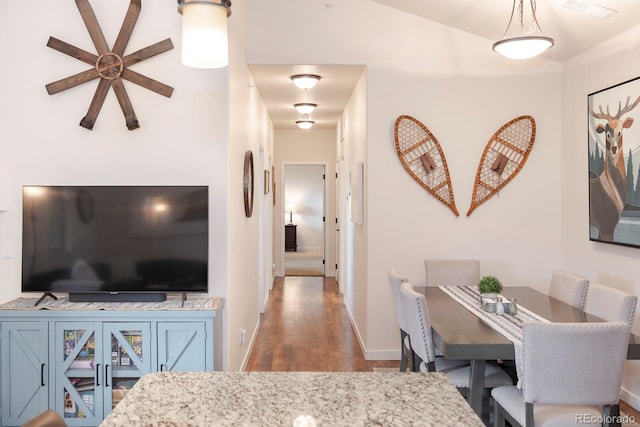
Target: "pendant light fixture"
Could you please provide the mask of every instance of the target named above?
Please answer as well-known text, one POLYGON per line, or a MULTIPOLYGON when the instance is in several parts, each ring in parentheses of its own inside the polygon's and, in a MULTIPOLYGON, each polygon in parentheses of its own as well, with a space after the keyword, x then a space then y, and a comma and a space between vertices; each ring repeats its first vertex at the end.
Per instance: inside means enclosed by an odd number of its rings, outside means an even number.
POLYGON ((294 104, 294 106, 299 113, 303 115, 308 115, 314 111, 317 106, 317 104, 311 103, 298 103, 294 104))
POLYGON ((299 120, 295 122, 299 128, 305 130, 309 129, 313 126, 315 122, 311 120, 299 120))
POLYGON ((183 15, 182 30, 182 63, 189 67, 210 69, 228 66, 228 42, 227 19, 230 14, 231 0, 178 0, 178 11, 183 15))
POLYGON ((501 40, 493 44, 493 50, 510 59, 528 59, 537 56, 554 45, 554 40, 548 37, 543 34, 536 17, 536 0, 528 0, 531 12, 531 22, 525 26, 524 15, 524 2, 527 0, 514 0, 510 18, 506 29, 501 40), (516 3, 518 4, 517 9, 519 25, 518 29, 510 31, 516 9, 516 3))
POLYGON ((290 77, 294 84, 299 88, 305 90, 315 87, 318 82, 321 78, 321 76, 313 74, 297 74, 290 77))

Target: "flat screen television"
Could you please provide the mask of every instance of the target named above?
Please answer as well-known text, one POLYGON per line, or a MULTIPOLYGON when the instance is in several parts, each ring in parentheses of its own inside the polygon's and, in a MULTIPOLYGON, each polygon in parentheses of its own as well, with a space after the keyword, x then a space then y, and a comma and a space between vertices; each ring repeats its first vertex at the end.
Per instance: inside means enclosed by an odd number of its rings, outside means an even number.
POLYGON ((208 292, 208 186, 24 186, 23 191, 22 255, 22 292, 39 292, 52 296, 56 293, 69 293, 69 301, 163 301, 168 293, 208 292))

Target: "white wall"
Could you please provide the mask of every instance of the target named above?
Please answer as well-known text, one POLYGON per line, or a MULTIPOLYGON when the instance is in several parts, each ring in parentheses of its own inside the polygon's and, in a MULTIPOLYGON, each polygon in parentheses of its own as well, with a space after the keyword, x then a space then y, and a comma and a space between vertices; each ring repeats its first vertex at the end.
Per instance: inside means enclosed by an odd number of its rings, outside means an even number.
MULTIPOLYGON (((233 1, 233 18, 230 22, 230 58, 229 71, 230 75, 229 118, 229 154, 227 159, 229 174, 229 196, 227 206, 229 217, 228 239, 229 271, 227 297, 226 323, 227 331, 224 347, 230 357, 224 368, 234 371, 245 368, 251 345, 258 331, 261 303, 259 297, 265 293, 259 290, 261 273, 265 275, 264 280, 271 282, 271 275, 266 273, 267 267, 260 268, 260 212, 268 219, 269 215, 265 213, 271 199, 263 194, 263 170, 270 168, 269 159, 273 157, 273 129, 262 100, 248 69, 244 53, 245 5, 244 1, 233 1), (244 210, 243 183, 244 157, 247 150, 252 150, 254 161, 254 208, 253 215, 247 219, 244 210), (248 338, 243 345, 240 340, 241 330, 245 330, 248 338), (261 148, 264 154, 262 164, 259 162, 261 148)), ((271 241, 263 241, 264 247, 271 247, 271 241)), ((265 263, 271 263, 271 258, 269 254, 265 258, 265 263)), ((270 238, 269 232, 265 232, 265 239, 270 238)))
MULTIPOLYGON (((335 229, 333 225, 336 217, 335 198, 335 170, 336 148, 335 140, 336 136, 336 130, 315 129, 309 130, 275 130, 274 135, 274 160, 276 180, 276 203, 274 207, 274 254, 284 254, 284 225, 288 220, 288 215, 285 222, 285 210, 282 174, 283 165, 295 163, 327 163, 326 175, 325 214, 327 219, 326 224, 327 231, 325 242, 325 275, 331 277, 335 275, 335 229)), ((276 273, 279 277, 284 275, 283 256, 275 255, 276 273)), ((250 8, 248 13, 250 17, 250 8)))
MULTIPOLYGON (((365 70, 355 87, 343 114, 344 130, 343 139, 339 142, 338 155, 342 166, 338 187, 340 191, 338 198, 344 202, 344 210, 340 213, 339 218, 341 237, 344 241, 343 251, 338 262, 342 266, 340 287, 344 294, 345 306, 353 324, 362 348, 367 350, 368 319, 370 315, 368 311, 369 304, 367 274, 367 257, 368 253, 366 229, 368 225, 369 212, 364 208, 362 225, 355 223, 350 215, 351 195, 351 176, 359 161, 363 163, 365 176, 368 171, 367 154, 367 107, 368 71, 365 70)), ((365 178, 363 185, 363 198, 366 205, 370 192, 365 178)), ((373 166, 376 170, 380 171, 379 167, 373 166)))
MULTIPOLYGON (((640 26, 567 62, 563 73, 562 92, 562 115, 563 119, 561 152, 562 168, 561 182, 562 188, 562 268, 584 275, 596 282, 640 295, 640 266, 638 249, 589 241, 589 213, 587 153, 587 98, 588 94, 637 77, 640 69, 640 26)), ((640 404, 640 361, 627 362, 623 387, 623 398, 637 408, 640 404)), ((634 332, 640 334, 640 324, 636 317, 634 332)), ((633 122, 634 128, 639 123, 633 122)))
MULTIPOLYGON (((492 274, 500 277, 506 285, 529 285, 546 290, 551 270, 559 266, 560 228, 560 158, 557 152, 561 123, 559 111, 560 80, 558 75, 449 77, 422 79, 389 72, 369 69, 369 164, 386 165, 383 173, 376 173, 372 167, 368 167, 369 255, 369 285, 378 287, 377 293, 383 293, 388 287, 385 274, 389 267, 395 266, 417 284, 425 283, 423 262, 425 258, 479 258, 481 263, 481 274, 492 274), (530 157, 518 176, 498 194, 476 209, 469 217, 465 216, 470 204, 476 170, 485 144, 497 129, 512 118, 528 113, 536 119, 537 129, 536 140, 530 157), (456 203, 461 216, 457 217, 410 178, 397 160, 392 135, 392 122, 401 114, 413 115, 428 126, 442 145, 449 166, 456 203), (395 258, 385 247, 401 248, 402 257, 395 258), (387 99, 384 107, 373 99, 387 99), (406 95, 394 96, 392 92, 406 95)), ((385 309, 387 301, 372 298, 368 313, 385 312, 385 316, 371 316, 370 328, 377 331, 393 319, 392 311, 385 309)), ((368 344, 373 348, 381 348, 394 336, 385 337, 379 333, 371 335, 368 344)))
MULTIPOLYGON (((168 99, 129 82, 124 83, 140 123, 140 128, 133 131, 126 130, 123 115, 113 92, 109 92, 93 130, 89 131, 77 125, 88 109, 98 80, 50 96, 44 85, 90 68, 85 64, 45 46, 50 35, 90 52, 95 50, 74 2, 55 2, 40 0, 25 9, 20 3, 0 2, 0 48, 5 66, 0 81, 0 121, 3 149, 0 158, 0 207, 9 210, 0 214, 0 245, 10 247, 11 259, 0 258, 0 303, 20 296, 21 224, 21 187, 26 184, 77 185, 193 184, 210 185, 209 294, 226 299, 221 319, 224 325, 223 365, 218 367, 237 371, 245 360, 249 345, 239 345, 239 329, 244 328, 251 337, 258 325, 258 217, 245 218, 242 197, 242 169, 244 152, 250 148, 256 156, 261 145, 267 158, 272 158, 272 128, 259 95, 252 83, 244 57, 245 31, 245 1, 235 0, 230 21, 230 67, 216 70, 201 70, 184 67, 180 62, 181 22, 175 3, 145 2, 125 55, 169 37, 173 41, 174 49, 134 65, 130 69, 174 87, 173 97, 168 99)), ((114 0, 107 2, 91 2, 109 45, 114 42, 129 4, 129 0, 114 0)), ((257 177, 267 166, 256 164, 257 177)), ((263 199, 256 190, 256 203, 263 199)))
MULTIPOLYGON (((91 52, 96 52, 74 2, 39 1, 32 5, 39 13, 11 2, 0 2, 0 47, 6 62, 15 65, 3 68, 1 81, 0 120, 3 131, 3 153, 0 157, 1 182, 7 198, 2 204, 7 206, 8 212, 0 214, 0 240, 10 245, 14 258, 0 260, 0 301, 9 300, 20 295, 21 186, 27 184, 209 184, 211 205, 210 263, 210 294, 225 297, 227 274, 227 166, 228 78, 226 69, 210 71, 185 68, 180 62, 181 19, 174 5, 145 2, 125 54, 170 37, 176 48, 130 67, 135 71, 174 87, 173 96, 169 99, 125 81, 126 88, 140 123, 140 129, 127 131, 122 113, 112 90, 108 95, 92 132, 77 125, 90 104, 98 80, 49 96, 45 90, 46 84, 90 68, 85 64, 45 46, 50 35, 91 52)), ((129 0, 116 0, 92 4, 108 43, 114 42, 129 4, 129 0)))
POLYGON ((368 359, 398 356, 397 334, 386 273, 390 267, 396 267, 418 285, 424 283, 423 260, 427 257, 472 257, 481 259, 481 274, 496 274, 508 285, 529 285, 546 289, 551 270, 560 266, 560 174, 561 84, 560 65, 540 58, 524 63, 504 60, 491 51, 491 41, 477 37, 365 0, 332 3, 333 7, 325 7, 324 2, 303 2, 283 0, 276 4, 249 0, 247 57, 249 63, 320 64, 363 64, 367 66, 366 111, 350 117, 367 117, 366 122, 350 123, 345 127, 365 128, 346 131, 364 135, 366 147, 345 139, 345 153, 353 153, 345 163, 347 169, 354 161, 363 160, 365 173, 365 204, 364 225, 353 225, 354 249, 353 269, 352 292, 345 289, 345 296, 368 359), (464 216, 469 205, 478 162, 487 141, 500 126, 518 115, 530 114, 537 120, 537 138, 528 162, 519 174, 501 193, 477 209, 471 217, 456 217, 412 180, 404 170, 395 153, 393 137, 393 122, 401 114, 413 115, 429 127, 443 146, 451 172, 457 204, 464 216))

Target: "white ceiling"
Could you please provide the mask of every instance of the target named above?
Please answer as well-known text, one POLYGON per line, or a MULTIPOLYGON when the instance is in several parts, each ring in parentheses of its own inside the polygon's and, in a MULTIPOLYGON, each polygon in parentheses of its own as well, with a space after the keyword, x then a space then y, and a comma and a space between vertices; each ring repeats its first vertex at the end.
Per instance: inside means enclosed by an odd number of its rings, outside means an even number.
MULTIPOLYGON (((538 0, 536 8, 537 19, 544 34, 555 40, 555 45, 542 55, 547 58, 555 61, 562 62, 612 37, 640 24, 640 0, 538 0), (567 2, 579 6, 597 5, 617 12, 604 20, 583 12, 578 12, 564 6, 567 2)), ((502 38, 508 23, 513 4, 512 0, 371 0, 445 25, 495 41, 502 38)), ((527 18, 530 14, 529 0, 524 0, 525 9, 524 22, 530 22, 527 18)))
MULTIPOLYGON (((250 69, 276 130, 297 129, 295 121, 302 119, 292 105, 298 102, 312 102, 318 104, 318 108, 308 117, 316 122, 312 129, 335 129, 353 89, 365 67, 360 65, 251 65, 250 69), (289 77, 301 73, 321 74, 322 78, 316 87, 305 92, 295 87, 289 77)), ((640 20, 640 0, 570 0, 574 4, 578 1, 584 5, 587 1, 617 12, 604 20, 563 6, 569 0, 537 0, 537 19, 545 36, 554 37, 555 45, 542 55, 548 59, 562 62, 639 24, 640 20)), ((512 0, 370 0, 375 2, 495 41, 501 40, 511 13, 512 0)))
POLYGON ((294 121, 304 119, 294 108, 294 103, 309 102, 319 105, 307 118, 315 122, 313 129, 335 129, 338 122, 356 84, 364 71, 364 65, 317 65, 313 66, 295 65, 249 65, 255 83, 262 97, 276 130, 299 129, 294 121), (318 74, 322 78, 314 88, 306 90, 297 89, 289 77, 295 74, 318 74))

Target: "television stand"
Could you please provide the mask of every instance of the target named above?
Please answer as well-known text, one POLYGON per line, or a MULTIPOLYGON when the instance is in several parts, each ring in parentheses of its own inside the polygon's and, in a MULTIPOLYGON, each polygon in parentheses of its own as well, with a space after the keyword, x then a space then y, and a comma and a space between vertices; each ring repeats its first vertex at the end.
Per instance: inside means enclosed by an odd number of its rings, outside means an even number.
POLYGON ((85 293, 79 292, 81 293, 69 293, 69 301, 72 302, 161 302, 167 300, 167 294, 159 292, 107 292, 85 293))
POLYGON ((22 426, 36 414, 52 409, 67 416, 64 425, 75 426, 98 427, 117 401, 126 391, 118 385, 129 388, 139 378, 148 373, 160 371, 210 371, 222 369, 223 337, 222 312, 224 300, 219 298, 190 297, 182 309, 179 295, 168 295, 166 301, 154 303, 72 303, 61 293, 57 300, 45 299, 37 308, 33 305, 40 295, 30 298, 22 298, 0 305, 0 423, 3 427, 22 426), (82 412, 63 412, 70 407, 82 408, 82 412))
POLYGON ((50 297, 54 300, 56 300, 58 299, 53 293, 49 292, 44 292, 43 294, 37 301, 34 305, 34 306, 38 306, 46 297, 50 297))

